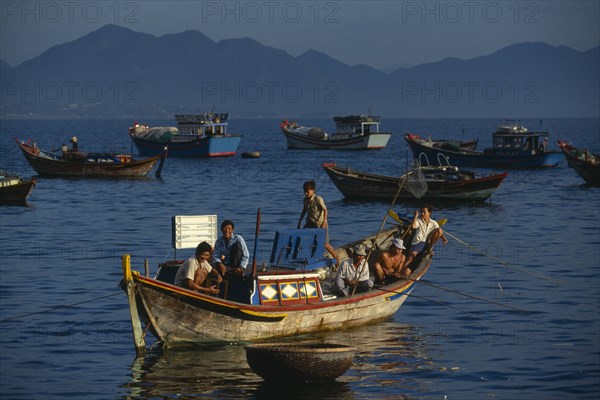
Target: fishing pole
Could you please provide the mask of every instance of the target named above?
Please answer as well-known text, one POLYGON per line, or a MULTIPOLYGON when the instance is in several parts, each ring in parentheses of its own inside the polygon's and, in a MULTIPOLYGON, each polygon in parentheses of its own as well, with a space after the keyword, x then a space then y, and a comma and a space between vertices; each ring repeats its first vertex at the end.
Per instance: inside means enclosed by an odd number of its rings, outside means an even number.
POLYGON ((485 256, 494 261, 499 263, 505 267, 514 269, 527 274, 540 278, 555 282, 558 284, 564 284, 565 281, 550 277, 537 273, 528 270, 522 267, 510 264, 496 257, 492 256, 481 250, 463 241, 457 237, 444 230, 444 233, 470 249, 475 251, 485 256))
MULTIPOLYGON (((381 225, 374 239, 373 244, 364 260, 360 263, 359 269, 355 278, 358 280, 363 270, 377 243, 377 240, 384 227, 390 212, 394 212, 393 208, 401 191, 403 186, 407 179, 410 172, 405 174, 401 182, 390 206, 382 221, 381 225)), ((354 295, 358 286, 358 284, 353 287, 351 295, 354 295)))

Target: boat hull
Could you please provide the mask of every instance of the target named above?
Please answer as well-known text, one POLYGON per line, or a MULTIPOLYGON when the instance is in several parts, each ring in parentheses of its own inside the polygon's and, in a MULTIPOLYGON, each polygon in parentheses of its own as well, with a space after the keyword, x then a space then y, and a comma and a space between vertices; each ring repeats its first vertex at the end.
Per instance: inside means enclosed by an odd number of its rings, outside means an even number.
POLYGON ((250 342, 317 332, 345 329, 387 319, 398 310, 414 287, 415 283, 406 281, 402 284, 385 289, 399 293, 382 292, 375 290, 363 295, 315 304, 283 307, 274 306, 270 307, 245 305, 189 292, 168 284, 139 277, 136 281, 137 289, 138 309, 142 310, 140 315, 145 324, 152 324, 152 319, 157 323, 151 327, 156 337, 167 345, 179 342, 205 343, 210 342, 250 342))
POLYGON ((139 154, 143 156, 155 156, 161 153, 166 145, 169 150, 169 157, 184 158, 199 158, 226 157, 235 155, 241 140, 241 135, 233 135, 205 137, 192 142, 158 142, 136 137, 132 135, 131 138, 137 149, 139 154))
POLYGON ((74 161, 66 161, 35 148, 28 144, 21 143, 17 139, 18 144, 30 166, 41 176, 52 177, 74 177, 97 178, 137 178, 146 176, 158 161, 166 155, 165 153, 147 159, 123 163, 78 162, 74 161), (40 156, 39 153, 44 153, 48 156, 40 156))
POLYGON ((457 166, 479 168, 500 168, 504 169, 533 168, 540 168, 555 167, 563 160, 559 152, 548 152, 532 154, 527 152, 512 152, 504 154, 489 154, 485 152, 463 150, 459 152, 431 146, 418 139, 412 138, 407 135, 405 138, 412 151, 414 159, 418 159, 421 154, 425 154, 429 159, 435 159, 438 154, 442 154, 449 159, 450 163, 457 166))
MULTIPOLYGON (((570 167, 572 167, 581 178, 590 186, 600 187, 600 165, 596 165, 590 160, 586 160, 586 152, 569 145, 562 141, 558 141, 558 144, 562 152, 570 167)), ((595 155, 590 155, 593 157, 598 157, 595 155)))
MULTIPOLYGON (((356 171, 350 171, 334 166, 325 164, 323 167, 334 184, 345 197, 352 199, 381 200, 391 200, 398 196, 397 200, 413 201, 417 200, 405 185, 398 194, 399 178, 395 177, 364 173, 356 171)), ((486 177, 457 181, 427 182, 427 192, 418 200, 427 201, 455 201, 482 202, 488 199, 498 187, 508 174, 502 173, 486 177)))
POLYGON ((286 137, 288 149, 302 149, 311 150, 320 149, 343 150, 355 150, 378 149, 385 148, 391 136, 391 133, 379 132, 381 133, 373 133, 362 135, 349 135, 342 138, 337 138, 333 135, 326 139, 315 138, 305 135, 295 133, 291 130, 282 127, 282 131, 286 137))
POLYGON ((35 179, 30 179, 32 180, 22 182, 15 184, 7 186, 0 187, 0 203, 25 203, 31 192, 36 183, 35 179))
MULTIPOLYGON (((167 347, 182 343, 229 343, 250 342, 327 331, 332 331, 365 325, 389 318, 401 307, 418 281, 427 271, 431 262, 432 253, 427 252, 419 258, 416 266, 409 277, 386 285, 377 285, 371 290, 344 297, 337 297, 321 293, 321 289, 299 297, 289 291, 290 287, 286 283, 292 277, 305 285, 320 288, 321 284, 312 286, 309 279, 314 279, 314 273, 295 275, 278 272, 258 273, 259 285, 255 287, 253 296, 261 297, 261 302, 243 303, 188 290, 163 281, 143 276, 136 272, 132 274, 128 265, 125 269, 125 280, 130 283, 126 291, 135 297, 135 313, 151 333, 167 347), (273 296, 275 286, 281 286, 280 295, 273 296), (276 285, 272 279, 280 279, 276 285)), ((349 244, 336 250, 342 259, 348 257, 348 249, 352 249, 358 243, 373 243, 377 238, 378 248, 387 248, 393 237, 400 234, 400 227, 395 227, 373 236, 349 244)))

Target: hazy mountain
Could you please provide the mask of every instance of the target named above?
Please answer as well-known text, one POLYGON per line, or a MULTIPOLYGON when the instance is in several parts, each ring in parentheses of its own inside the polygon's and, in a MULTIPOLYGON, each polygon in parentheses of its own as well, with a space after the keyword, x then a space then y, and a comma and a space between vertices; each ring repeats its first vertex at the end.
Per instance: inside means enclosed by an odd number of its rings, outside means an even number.
POLYGON ((373 112, 388 117, 495 117, 598 116, 600 107, 599 94, 599 47, 582 53, 563 46, 555 47, 542 43, 523 43, 507 47, 489 55, 467 60, 452 58, 386 73, 365 65, 350 66, 312 49, 296 57, 248 38, 214 41, 198 31, 189 31, 157 37, 113 25, 107 25, 74 41, 52 47, 37 57, 12 68, 2 62, 2 103, 0 112, 3 117, 30 115, 37 117, 170 117, 177 112, 193 112, 212 108, 241 117, 284 116, 294 118, 309 115, 324 115, 373 112))
POLYGON ((4 71, 12 68, 8 63, 1 59, 0 60, 0 71, 4 71))

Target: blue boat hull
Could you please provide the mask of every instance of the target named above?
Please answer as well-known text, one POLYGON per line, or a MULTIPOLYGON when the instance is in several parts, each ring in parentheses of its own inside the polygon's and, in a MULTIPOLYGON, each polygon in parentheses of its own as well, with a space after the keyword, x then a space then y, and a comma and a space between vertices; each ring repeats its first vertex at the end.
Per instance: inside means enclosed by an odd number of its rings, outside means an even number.
POLYGON ((424 145, 415 140, 406 138, 415 159, 418 159, 420 154, 424 154, 431 160, 437 160, 438 154, 442 154, 448 158, 450 163, 455 166, 478 168, 491 168, 514 169, 539 168, 556 167, 562 160, 562 156, 560 152, 548 152, 533 154, 529 152, 514 152, 502 154, 495 154, 486 152, 470 151, 462 151, 460 152, 424 145))
POLYGON ((222 157, 232 156, 236 154, 241 139, 241 135, 229 135, 225 136, 215 136, 202 138, 192 142, 179 143, 167 142, 160 142, 148 140, 136 137, 131 137, 140 155, 145 156, 150 156, 160 154, 166 145, 168 148, 168 156, 179 158, 199 158, 222 157))

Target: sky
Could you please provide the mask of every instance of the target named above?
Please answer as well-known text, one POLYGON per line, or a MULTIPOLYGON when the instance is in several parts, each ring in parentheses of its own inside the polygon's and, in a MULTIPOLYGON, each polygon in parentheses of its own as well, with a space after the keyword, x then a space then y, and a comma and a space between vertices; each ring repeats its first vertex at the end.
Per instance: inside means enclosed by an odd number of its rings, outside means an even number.
POLYGON ((310 49, 317 50, 350 65, 366 64, 376 68, 407 67, 451 57, 466 59, 488 54, 515 43, 541 41, 555 46, 564 45, 583 52, 600 44, 600 0, 572 1, 526 1, 521 0, 475 1, 468 0, 452 1, 329 1, 325 0, 291 1, 268 0, 264 1, 117 1, 113 0, 89 1, 64 0, 52 1, 20 1, 0 0, 0 58, 13 67, 40 54, 52 46, 72 41, 107 24, 115 24, 137 31, 159 36, 196 29, 214 40, 249 37, 263 44, 284 50, 295 57, 310 49))

